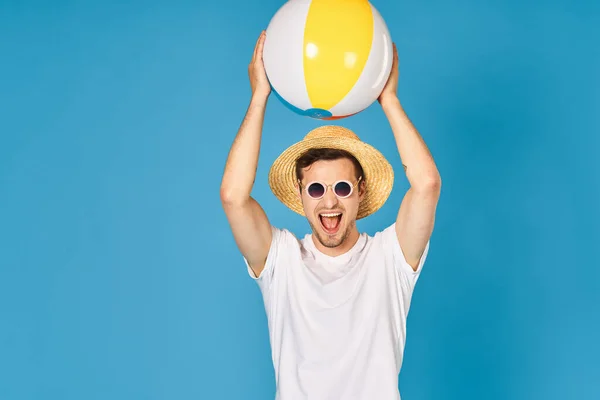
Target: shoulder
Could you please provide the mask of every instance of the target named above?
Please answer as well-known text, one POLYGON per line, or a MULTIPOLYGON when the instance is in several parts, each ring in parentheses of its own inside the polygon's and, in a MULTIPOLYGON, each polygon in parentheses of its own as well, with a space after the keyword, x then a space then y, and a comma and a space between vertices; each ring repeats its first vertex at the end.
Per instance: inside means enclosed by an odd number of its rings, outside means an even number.
POLYGON ((296 251, 300 246, 300 242, 290 230, 271 225, 271 231, 272 235, 269 250, 263 267, 258 271, 258 275, 251 269, 247 259, 244 258, 250 277, 255 280, 269 282, 273 279, 275 272, 279 269, 278 264, 286 265, 291 257, 298 252, 296 251))
POLYGON ((294 255, 303 245, 303 239, 299 239, 293 232, 288 229, 271 226, 272 234, 271 248, 269 252, 272 259, 279 259, 283 257, 288 257, 294 255))
POLYGON ((419 263, 415 271, 408 263, 400 245, 396 228, 396 224, 395 222, 384 229, 375 233, 372 238, 374 247, 379 249, 385 254, 390 256, 397 268, 402 272, 412 276, 420 274, 428 254, 429 250, 429 243, 428 241, 419 263))
POLYGON ((274 226, 271 226, 273 237, 273 242, 277 242, 279 244, 290 245, 294 246, 295 245, 300 245, 301 241, 295 234, 286 228, 282 228, 274 226))
POLYGON ((378 248, 383 247, 383 250, 389 252, 393 252, 395 244, 399 243, 397 242, 397 236, 395 228, 395 223, 394 223, 381 230, 379 230, 372 234, 364 234, 368 239, 368 240, 373 247, 378 248))

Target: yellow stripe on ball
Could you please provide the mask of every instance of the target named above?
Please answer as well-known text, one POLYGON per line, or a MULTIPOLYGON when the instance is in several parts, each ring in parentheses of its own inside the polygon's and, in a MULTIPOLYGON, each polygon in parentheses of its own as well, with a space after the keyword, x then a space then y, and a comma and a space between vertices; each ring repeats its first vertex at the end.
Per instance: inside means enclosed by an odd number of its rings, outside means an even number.
POLYGON ((306 86, 309 98, 314 108, 329 109, 345 97, 355 84, 362 72, 370 53, 373 36, 373 29, 374 21, 370 4, 365 0, 312 0, 306 21, 304 36, 304 52, 303 61, 306 86))

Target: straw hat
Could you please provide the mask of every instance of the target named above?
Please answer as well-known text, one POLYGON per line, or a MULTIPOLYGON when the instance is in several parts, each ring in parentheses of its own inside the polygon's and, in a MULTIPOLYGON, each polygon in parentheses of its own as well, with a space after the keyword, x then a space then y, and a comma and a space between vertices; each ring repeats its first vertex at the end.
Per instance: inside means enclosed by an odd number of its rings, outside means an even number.
POLYGON ((386 201, 392 190, 394 178, 394 172, 390 164, 380 152, 372 146, 360 140, 355 133, 344 127, 328 125, 317 128, 309 132, 302 141, 294 144, 285 150, 274 162, 269 173, 269 184, 272 191, 279 200, 292 210, 299 214, 304 216, 303 207, 301 201, 297 195, 295 168, 296 160, 307 150, 317 148, 331 148, 344 150, 354 155, 361 165, 364 172, 363 179, 366 185, 366 192, 358 210, 357 219, 363 218, 377 211, 386 201))

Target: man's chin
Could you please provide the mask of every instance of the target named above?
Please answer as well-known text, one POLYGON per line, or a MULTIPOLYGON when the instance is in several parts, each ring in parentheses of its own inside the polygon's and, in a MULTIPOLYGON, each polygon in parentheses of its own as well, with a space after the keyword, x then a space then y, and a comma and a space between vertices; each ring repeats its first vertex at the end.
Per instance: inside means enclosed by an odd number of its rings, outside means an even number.
POLYGON ((346 236, 347 236, 341 226, 336 233, 332 234, 327 233, 325 230, 321 229, 315 232, 318 240, 324 246, 330 248, 334 248, 339 246, 343 243, 346 236))
POLYGON ((335 248, 341 246, 345 241, 349 235, 350 230, 350 226, 344 226, 340 225, 337 231, 332 234, 327 232, 318 219, 314 224, 309 220, 309 224, 312 228, 313 234, 316 238, 324 247, 331 248, 335 248))
POLYGON ((336 238, 329 238, 329 237, 324 240, 319 235, 318 238, 319 242, 325 247, 330 248, 335 248, 341 245, 343 241, 342 239, 336 238))

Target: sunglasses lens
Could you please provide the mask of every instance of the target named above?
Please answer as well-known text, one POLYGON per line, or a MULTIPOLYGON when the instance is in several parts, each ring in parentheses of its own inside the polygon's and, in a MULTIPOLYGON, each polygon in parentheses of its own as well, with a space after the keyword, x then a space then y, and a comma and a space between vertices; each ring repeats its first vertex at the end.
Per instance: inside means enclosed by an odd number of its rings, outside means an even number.
POLYGON ((352 189, 351 185, 347 182, 338 182, 335 187, 335 192, 337 196, 342 197, 346 197, 350 195, 352 189))
POLYGON ((313 183, 307 187, 307 194, 313 198, 319 198, 323 196, 325 192, 325 190, 324 186, 318 183, 313 183))

